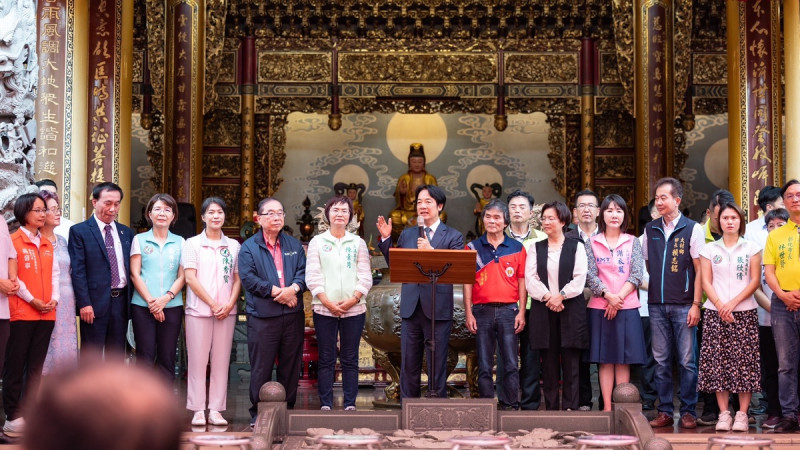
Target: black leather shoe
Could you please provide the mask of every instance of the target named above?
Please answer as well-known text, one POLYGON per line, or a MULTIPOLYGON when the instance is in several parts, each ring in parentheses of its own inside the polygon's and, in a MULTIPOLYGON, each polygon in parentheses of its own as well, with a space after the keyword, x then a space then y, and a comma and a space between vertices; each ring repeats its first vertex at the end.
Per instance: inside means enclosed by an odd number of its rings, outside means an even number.
POLYGON ((642 410, 645 411, 655 410, 654 402, 650 401, 643 401, 642 406, 642 410))
POLYGON ((796 417, 784 416, 778 424, 774 429, 774 432, 779 433, 789 433, 794 432, 800 430, 800 426, 796 417))

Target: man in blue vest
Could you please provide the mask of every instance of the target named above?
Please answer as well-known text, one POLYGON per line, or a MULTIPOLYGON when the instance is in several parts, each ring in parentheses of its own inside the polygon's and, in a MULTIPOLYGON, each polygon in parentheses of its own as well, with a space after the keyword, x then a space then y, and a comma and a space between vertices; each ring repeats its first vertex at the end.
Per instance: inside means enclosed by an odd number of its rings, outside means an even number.
POLYGON ((696 327, 700 319, 700 308, 702 300, 702 291, 699 266, 699 254, 704 244, 703 230, 699 224, 682 215, 679 208, 682 196, 682 187, 679 181, 673 178, 662 178, 655 185, 655 205, 661 217, 647 224, 645 228, 644 255, 650 276, 648 303, 652 334, 653 355, 656 362, 655 382, 660 402, 657 415, 649 424, 654 427, 672 426, 674 422, 672 367, 673 357, 678 361, 679 372, 680 428, 696 428, 697 380, 697 360, 694 350, 697 338, 696 327))

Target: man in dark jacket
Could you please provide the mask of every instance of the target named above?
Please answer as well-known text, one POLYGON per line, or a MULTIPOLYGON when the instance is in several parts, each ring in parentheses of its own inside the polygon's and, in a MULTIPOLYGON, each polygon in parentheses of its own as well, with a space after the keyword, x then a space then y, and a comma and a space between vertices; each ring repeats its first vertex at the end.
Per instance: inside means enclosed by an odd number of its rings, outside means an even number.
MULTIPOLYGON (((400 314, 402 318, 401 345, 402 358, 400 380, 401 398, 412 398, 420 396, 420 383, 423 355, 424 350, 427 356, 428 374, 432 373, 430 368, 435 364, 432 396, 443 398, 447 397, 447 351, 453 316, 453 286, 449 284, 437 285, 435 307, 429 284, 403 283, 401 290, 400 314), (435 335, 435 361, 432 361, 431 352, 424 344, 435 335), (435 322, 435 330, 431 330, 431 316, 435 322)), ((427 237, 420 237, 417 227, 404 229, 398 238, 397 247, 404 248, 464 250, 463 236, 460 232, 447 226, 439 220, 439 214, 445 206, 446 198, 444 191, 435 185, 421 185, 416 190, 416 214, 424 219, 424 232, 427 237)), ((388 264, 391 244, 392 219, 387 222, 383 216, 378 218, 377 227, 382 238, 378 245, 388 264)))
POLYGON ((286 392, 287 406, 292 409, 295 403, 301 365, 304 333, 304 319, 302 294, 305 289, 305 273, 306 257, 301 242, 283 232, 285 212, 280 202, 271 198, 265 198, 259 204, 254 219, 261 226, 261 230, 243 243, 239 255, 239 274, 245 290, 249 357, 251 366, 250 392, 251 406, 251 425, 255 422, 260 388, 265 382, 270 381, 275 359, 278 358, 277 381, 282 384, 286 392))

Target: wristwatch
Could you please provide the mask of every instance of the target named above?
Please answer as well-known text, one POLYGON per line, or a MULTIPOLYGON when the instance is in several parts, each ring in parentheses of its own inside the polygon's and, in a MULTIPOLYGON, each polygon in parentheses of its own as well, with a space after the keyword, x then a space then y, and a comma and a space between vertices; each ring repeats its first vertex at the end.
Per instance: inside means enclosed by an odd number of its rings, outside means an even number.
POLYGON ((566 295, 564 291, 565 290, 560 290, 559 294, 563 297, 566 297, 566 295))

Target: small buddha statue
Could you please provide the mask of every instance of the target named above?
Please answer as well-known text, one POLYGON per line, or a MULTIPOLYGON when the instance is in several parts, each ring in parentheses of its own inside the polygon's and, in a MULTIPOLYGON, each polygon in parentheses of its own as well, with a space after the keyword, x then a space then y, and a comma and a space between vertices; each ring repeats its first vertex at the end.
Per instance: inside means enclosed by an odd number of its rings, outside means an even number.
POLYGON ((477 200, 473 212, 476 217, 476 221, 475 230, 478 236, 481 236, 485 231, 484 225, 481 219, 481 215, 484 207, 494 198, 498 198, 502 193, 502 186, 498 183, 487 184, 482 185, 478 183, 473 183, 469 188, 477 200))

